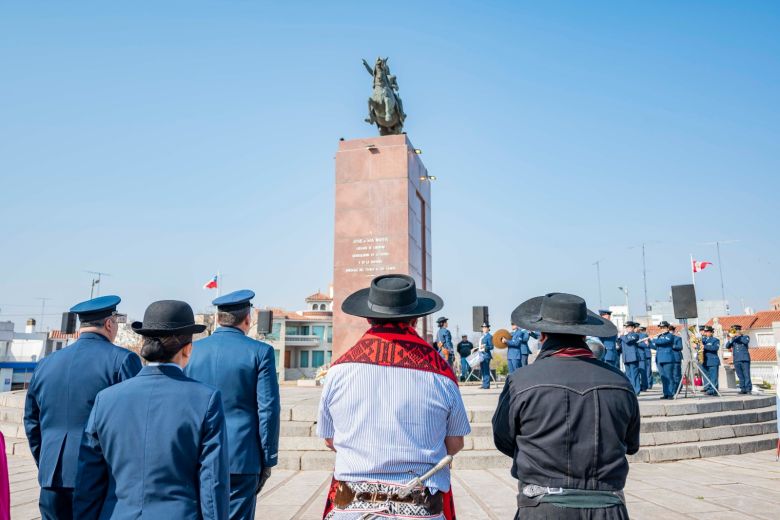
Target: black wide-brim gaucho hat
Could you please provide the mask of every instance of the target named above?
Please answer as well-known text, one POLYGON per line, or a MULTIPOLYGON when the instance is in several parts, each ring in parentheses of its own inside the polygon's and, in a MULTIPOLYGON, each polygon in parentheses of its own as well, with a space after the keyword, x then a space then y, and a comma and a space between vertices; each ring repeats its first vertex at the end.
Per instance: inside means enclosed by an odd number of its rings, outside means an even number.
POLYGON ((156 337, 196 334, 203 332, 207 327, 202 324, 195 324, 193 310, 186 302, 174 300, 162 300, 154 302, 147 307, 144 315, 143 322, 133 322, 131 327, 134 332, 143 336, 156 337))
POLYGON ((545 295, 532 298, 519 305, 512 313, 511 320, 519 326, 526 329, 552 334, 568 334, 599 337, 609 337, 617 334, 617 328, 612 322, 601 317, 588 309, 585 300, 578 296, 564 293, 550 293, 545 295))
POLYGON ((424 316, 434 313, 443 308, 443 302, 441 298, 432 292, 416 288, 415 280, 411 276, 399 274, 389 274, 376 277, 371 281, 370 287, 358 290, 347 297, 340 307, 344 313, 370 319, 410 319, 424 316))

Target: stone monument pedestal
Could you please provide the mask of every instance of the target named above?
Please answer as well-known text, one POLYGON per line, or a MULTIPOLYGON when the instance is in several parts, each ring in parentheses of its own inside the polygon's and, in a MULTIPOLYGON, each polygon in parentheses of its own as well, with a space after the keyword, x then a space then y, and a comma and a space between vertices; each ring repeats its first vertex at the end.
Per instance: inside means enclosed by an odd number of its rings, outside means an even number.
MULTIPOLYGON (((431 191, 427 171, 414 148, 404 134, 341 141, 335 158, 336 179, 335 206, 333 355, 334 360, 354 344, 368 328, 367 320, 341 313, 341 304, 348 295, 359 289, 368 287, 371 279, 382 274, 399 273, 413 276, 419 288, 432 290, 431 261, 431 191)), ((418 323, 418 330, 427 340, 432 329, 429 318, 418 323)))

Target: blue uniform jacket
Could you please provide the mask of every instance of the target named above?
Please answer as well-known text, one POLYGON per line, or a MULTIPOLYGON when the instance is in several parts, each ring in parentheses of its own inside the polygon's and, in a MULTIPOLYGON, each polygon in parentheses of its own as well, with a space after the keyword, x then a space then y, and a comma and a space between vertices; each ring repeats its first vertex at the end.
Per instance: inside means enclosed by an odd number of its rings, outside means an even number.
POLYGON ((672 354, 674 363, 681 363, 683 359, 683 353, 682 355, 683 347, 683 342, 681 336, 673 335, 674 339, 673 349, 672 354))
POLYGON ((226 418, 229 446, 230 474, 259 474, 264 467, 277 466, 280 425, 280 399, 274 352, 270 345, 247 337, 241 330, 230 327, 218 327, 212 335, 194 343, 191 357, 185 370, 187 376, 220 390, 226 418))
POLYGON ((538 335, 534 332, 522 328, 518 328, 512 332, 512 338, 507 341, 508 352, 507 353, 507 359, 521 359, 522 355, 531 355, 531 350, 528 343, 531 337, 538 338, 538 335))
POLYGON ((624 363, 637 363, 641 358, 640 349, 637 344, 639 337, 638 333, 628 333, 621 337, 623 359, 624 363))
POLYGON ((703 367, 714 367, 720 365, 720 360, 718 355, 718 351, 720 347, 720 343, 718 339, 714 337, 702 337, 702 347, 704 351, 704 360, 703 367))
MULTIPOLYGON (((651 347, 648 341, 642 341, 637 343, 637 347, 639 350, 640 360, 651 360, 651 347)), ((645 333, 638 333, 639 339, 647 338, 649 336, 645 333)))
POLYGON ((446 328, 440 327, 437 332, 437 351, 443 355, 442 349, 447 349, 449 353, 449 357, 454 355, 452 340, 450 331, 446 328), (438 343, 442 343, 442 347, 439 347, 438 343))
POLYGON ((617 339, 617 335, 613 336, 607 337, 600 337, 600 339, 605 348, 604 362, 611 362, 613 363, 618 360, 619 356, 619 352, 616 345, 617 339))
POLYGON ((41 487, 75 487, 79 447, 84 429, 96 396, 101 390, 135 376, 142 368, 140 358, 133 352, 114 345, 98 333, 84 332, 73 344, 42 359, 38 364, 32 377, 26 398, 24 424, 31 451, 39 468, 38 480, 41 487))
POLYGON ((738 335, 728 341, 725 348, 729 349, 733 349, 733 362, 750 361, 749 346, 750 338, 746 335, 738 335))
POLYGON ((663 333, 655 339, 651 341, 651 348, 656 349, 656 363, 661 364, 671 363, 675 362, 674 351, 676 340, 676 336, 669 332, 663 333))
POLYGON ((481 337, 480 341, 480 345, 484 347, 484 352, 487 359, 492 359, 492 351, 494 347, 492 340, 492 335, 488 332, 481 337))
POLYGON ((79 457, 78 477, 74 497, 74 517, 80 520, 125 518, 226 520, 229 513, 229 467, 225 421, 219 391, 186 377, 176 365, 145 366, 138 376, 99 393, 86 427, 79 457))

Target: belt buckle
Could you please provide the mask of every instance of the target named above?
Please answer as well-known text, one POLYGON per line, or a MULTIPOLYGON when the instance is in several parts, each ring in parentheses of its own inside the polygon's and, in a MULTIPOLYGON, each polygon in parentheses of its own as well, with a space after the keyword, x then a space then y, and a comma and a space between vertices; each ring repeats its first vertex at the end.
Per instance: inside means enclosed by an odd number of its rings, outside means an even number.
POLYGON ((546 494, 552 495, 563 494, 564 491, 562 487, 554 488, 547 487, 546 490, 546 494))

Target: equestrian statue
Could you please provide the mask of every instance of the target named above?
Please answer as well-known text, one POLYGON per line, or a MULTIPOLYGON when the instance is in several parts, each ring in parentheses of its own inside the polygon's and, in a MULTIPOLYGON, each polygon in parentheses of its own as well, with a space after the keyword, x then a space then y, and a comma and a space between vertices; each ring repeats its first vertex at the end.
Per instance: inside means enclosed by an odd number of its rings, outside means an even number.
POLYGON ((388 58, 378 57, 373 68, 364 59, 363 64, 373 79, 373 87, 372 96, 368 99, 369 117, 364 120, 370 124, 376 124, 381 136, 402 134, 403 124, 406 116, 403 110, 402 102, 398 94, 398 84, 395 76, 391 74, 387 62, 388 58))

